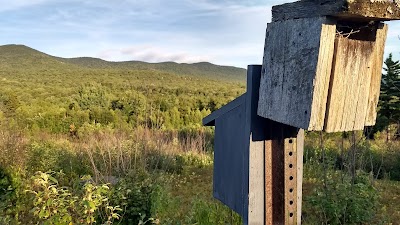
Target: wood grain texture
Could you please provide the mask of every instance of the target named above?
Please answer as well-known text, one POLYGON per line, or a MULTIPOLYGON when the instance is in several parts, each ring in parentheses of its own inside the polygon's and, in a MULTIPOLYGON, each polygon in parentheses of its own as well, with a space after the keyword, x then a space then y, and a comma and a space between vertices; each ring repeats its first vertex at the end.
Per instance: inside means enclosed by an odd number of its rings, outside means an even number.
POLYGON ((374 62, 374 42, 370 41, 353 40, 345 37, 337 37, 335 43, 335 53, 333 69, 331 77, 329 96, 328 97, 327 112, 325 120, 325 126, 324 130, 327 132, 349 131, 356 130, 363 130, 368 108, 368 103, 371 79, 371 69, 374 62))
POLYGON ((297 224, 297 197, 298 191, 297 184, 297 142, 296 138, 289 138, 285 140, 285 145, 284 149, 285 153, 284 159, 285 163, 284 167, 285 175, 285 225, 292 225, 297 224))
POLYGON ((333 60, 334 43, 336 27, 335 25, 324 24, 322 27, 320 43, 320 50, 318 60, 316 75, 314 79, 314 93, 312 102, 310 122, 309 128, 313 130, 319 130, 323 129, 325 118, 326 112, 327 98, 329 90, 330 75, 332 70, 333 60))
POLYGON ((246 127, 245 129, 249 131, 249 154, 248 152, 249 160, 249 174, 248 178, 245 182, 249 182, 249 186, 247 193, 243 193, 245 196, 248 195, 248 218, 246 222, 244 218, 244 224, 257 225, 264 225, 264 187, 264 139, 259 137, 265 137, 264 131, 268 124, 269 120, 257 116, 257 108, 259 92, 259 86, 261 75, 261 65, 253 65, 248 67, 247 78, 246 109, 246 127))
POLYGON ((263 196, 264 190, 264 141, 258 141, 254 142, 250 140, 250 157, 249 180, 249 191, 248 195, 249 199, 248 211, 248 224, 255 225, 264 225, 264 194, 263 196))
MULTIPOLYGON (((264 154, 265 160, 264 164, 265 166, 265 173, 264 177, 265 181, 264 197, 265 205, 265 225, 273 225, 273 211, 274 213, 273 206, 273 165, 272 167, 273 162, 272 151, 273 151, 272 146, 272 141, 265 141, 265 156, 264 154)), ((276 177, 279 178, 281 177, 276 177)))
POLYGON ((326 18, 309 18, 303 19, 270 23, 267 28, 264 55, 263 68, 260 87, 260 97, 258 107, 258 115, 282 123, 292 126, 309 130, 323 130, 330 75, 331 71, 334 50, 335 28, 332 21, 326 18))
POLYGON ((370 88, 369 93, 368 106, 367 115, 365 121, 365 126, 371 126, 375 125, 377 116, 377 107, 379 99, 381 83, 382 74, 382 70, 385 44, 387 36, 388 29, 388 25, 384 24, 380 24, 378 28, 376 38, 374 52, 374 58, 375 56, 374 62, 372 66, 372 71, 370 88))
POLYGON ((305 133, 302 129, 298 132, 296 141, 297 141, 296 145, 297 155, 297 205, 296 203, 297 209, 297 224, 299 225, 301 224, 302 214, 302 194, 303 188, 302 190, 303 178, 303 165, 304 147, 304 143, 305 133))
POLYGON ((273 22, 294 19, 327 16, 331 16, 353 21, 367 21, 369 20, 374 21, 378 20, 382 21, 389 20, 396 20, 400 19, 400 6, 398 1, 390 0, 304 0, 272 7, 273 22))
POLYGON ((266 204, 265 209, 266 221, 266 225, 285 225, 285 186, 284 159, 285 155, 284 146, 284 139, 280 139, 278 140, 269 140, 265 142, 265 155, 266 159, 265 164, 266 168, 265 169, 265 192, 266 204))
POLYGON ((304 136, 304 131, 299 129, 282 124, 276 123, 271 123, 271 126, 266 128, 266 132, 274 132, 274 137, 265 141, 265 222, 266 225, 294 224, 298 224, 298 214, 301 214, 301 199, 302 185, 297 182, 302 182, 302 159, 304 136), (301 165, 296 166, 298 163, 301 159, 301 165), (292 168, 288 168, 290 164, 293 164, 292 168), (291 175, 294 179, 289 179, 291 175), (294 214, 290 218, 290 213, 294 214), (298 166, 301 166, 301 170, 300 171, 298 166), (300 192, 300 200, 298 195, 300 192), (294 203, 290 204, 291 200, 294 203), (296 154, 297 152, 301 154, 296 154))

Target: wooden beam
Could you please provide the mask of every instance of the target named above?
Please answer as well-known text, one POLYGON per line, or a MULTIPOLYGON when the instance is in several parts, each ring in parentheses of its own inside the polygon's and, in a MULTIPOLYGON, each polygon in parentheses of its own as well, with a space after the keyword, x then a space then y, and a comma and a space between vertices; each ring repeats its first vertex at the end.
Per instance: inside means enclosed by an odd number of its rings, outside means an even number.
POLYGON ((371 85, 370 86, 368 104, 367 117, 365 121, 365 126, 371 126, 375 125, 377 116, 377 107, 379 99, 381 83, 383 62, 385 45, 388 29, 388 25, 381 23, 377 30, 375 46, 374 51, 374 63, 372 67, 371 85))
POLYGON ((264 212, 265 214, 264 205, 264 145, 264 141, 254 141, 250 140, 250 144, 249 175, 249 191, 248 196, 249 200, 248 211, 248 225, 264 225, 264 212))
POLYGON ((281 124, 276 124, 268 130, 274 130, 276 136, 270 140, 265 141, 265 225, 288 225, 301 224, 302 190, 303 162, 304 131, 281 124))
POLYGON ((284 166, 285 176, 285 224, 292 225, 297 224, 297 165, 297 142, 296 138, 289 138, 285 140, 285 158, 284 156, 285 162, 284 166))
POLYGON ((400 1, 396 0, 302 0, 297 2, 274 6, 272 9, 273 22, 293 19, 314 17, 329 16, 338 17, 336 18, 357 21, 377 21, 400 20, 400 1))
POLYGON ((299 130, 296 141, 297 141, 296 145, 297 153, 296 160, 297 158, 297 166, 296 164, 297 172, 297 205, 296 203, 297 209, 297 224, 299 225, 301 224, 302 216, 302 194, 303 174, 303 165, 304 147, 305 131, 303 130, 299 130))
POLYGON ((285 225, 285 184, 284 161, 285 154, 284 147, 284 139, 279 139, 277 140, 270 140, 265 142, 265 204, 265 213, 266 219, 265 225, 285 225))
POLYGON ((247 75, 246 111, 246 129, 250 130, 249 151, 249 176, 248 181, 249 185, 248 192, 248 219, 247 224, 252 225, 263 225, 264 223, 264 179, 264 142, 265 132, 264 134, 265 127, 268 127, 269 120, 257 116, 257 107, 259 95, 259 90, 262 65, 252 65, 248 66, 247 75))

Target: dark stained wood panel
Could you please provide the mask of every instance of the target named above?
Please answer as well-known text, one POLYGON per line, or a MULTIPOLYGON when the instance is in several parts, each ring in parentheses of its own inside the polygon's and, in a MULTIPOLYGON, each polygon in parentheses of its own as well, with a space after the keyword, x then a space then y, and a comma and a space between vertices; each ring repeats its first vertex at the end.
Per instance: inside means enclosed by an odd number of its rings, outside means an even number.
POLYGON ((243 182, 243 177, 248 175, 248 168, 244 161, 245 152, 248 151, 249 135, 245 131, 245 119, 246 111, 245 104, 242 104, 216 119, 215 124, 215 138, 214 161, 214 174, 213 181, 214 197, 222 202, 243 217, 246 213, 243 207, 245 204, 245 197, 243 194, 247 184, 243 182))

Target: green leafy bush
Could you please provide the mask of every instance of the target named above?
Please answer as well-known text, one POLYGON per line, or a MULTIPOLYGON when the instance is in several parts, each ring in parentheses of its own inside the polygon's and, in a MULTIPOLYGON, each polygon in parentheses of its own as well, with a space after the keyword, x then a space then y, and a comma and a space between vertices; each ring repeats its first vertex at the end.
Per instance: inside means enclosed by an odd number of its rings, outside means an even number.
POLYGON ((112 224, 114 220, 118 220, 120 217, 119 212, 123 210, 118 206, 111 206, 108 197, 111 188, 107 185, 97 185, 93 184, 90 177, 82 177, 81 184, 75 189, 60 186, 56 178, 50 173, 37 172, 36 175, 31 178, 31 182, 28 186, 26 191, 33 205, 31 212, 33 213, 33 218, 36 223, 54 225, 77 224, 112 224))
POLYGON ((155 182, 151 178, 149 174, 144 171, 133 171, 118 182, 113 189, 110 195, 111 203, 115 205, 119 205, 123 210, 123 214, 121 214, 121 218, 118 222, 123 225, 139 224, 149 220, 151 215, 152 199, 152 195, 156 188, 156 185, 152 184, 155 182))
POLYGON ((341 172, 329 171, 327 175, 327 179, 325 184, 321 184, 313 191, 312 195, 306 198, 306 202, 309 204, 308 206, 313 213, 307 220, 317 222, 320 224, 330 224, 334 225, 338 224, 365 224, 372 220, 376 214, 376 210, 378 201, 378 193, 372 184, 369 176, 365 174, 359 174, 353 185, 351 177, 345 175, 341 172))

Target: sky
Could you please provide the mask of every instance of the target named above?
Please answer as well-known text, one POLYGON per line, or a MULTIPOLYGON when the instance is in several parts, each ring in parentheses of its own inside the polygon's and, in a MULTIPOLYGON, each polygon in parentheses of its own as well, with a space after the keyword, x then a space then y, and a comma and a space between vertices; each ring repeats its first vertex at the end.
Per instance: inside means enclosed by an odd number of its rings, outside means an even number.
MULTIPOLYGON (((23 44, 51 55, 70 58, 86 56, 100 58, 111 61, 124 61, 135 60, 151 62, 173 61, 183 63, 206 61, 221 65, 230 65, 244 68, 250 64, 262 64, 266 24, 271 21, 271 6, 275 5, 290 2, 295 0, 111 0, 6 0, 0 0, 0 45, 11 44, 23 44)), ((390 23, 388 39, 385 54, 392 52, 396 59, 400 59, 400 21, 390 23)))

